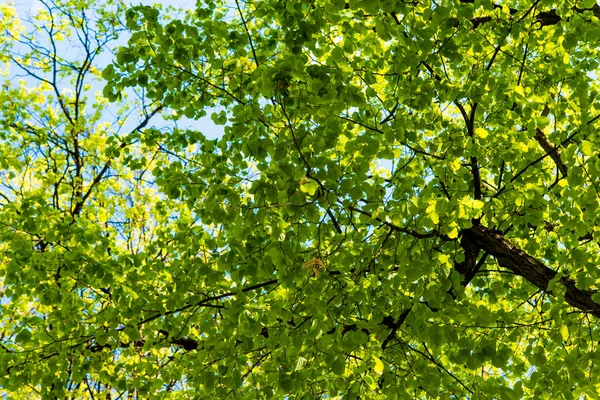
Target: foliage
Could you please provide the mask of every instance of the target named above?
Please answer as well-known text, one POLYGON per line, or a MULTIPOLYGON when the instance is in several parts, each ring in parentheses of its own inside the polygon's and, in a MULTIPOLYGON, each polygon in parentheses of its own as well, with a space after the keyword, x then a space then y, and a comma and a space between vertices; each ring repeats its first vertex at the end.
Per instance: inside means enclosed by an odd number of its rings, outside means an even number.
POLYGON ((600 252, 598 50, 600 7, 593 2, 508 1, 497 4, 485 0, 423 1, 206 1, 180 19, 171 19, 156 7, 136 6, 122 13, 130 38, 101 74, 108 84, 93 100, 85 97, 85 77, 98 77, 94 58, 119 31, 120 5, 108 4, 91 17, 78 3, 53 3, 36 20, 46 42, 23 33, 7 5, 3 8, 7 63, 21 67, 30 79, 2 91, 0 222, 3 273, 1 387, 4 392, 52 397, 227 398, 597 398, 600 394, 598 341, 600 310, 600 252), (199 119, 209 113, 225 133, 211 140, 199 129, 182 129, 153 118, 160 112, 167 119, 199 119), (78 41, 83 52, 70 60, 59 57, 55 41, 78 41), (121 130, 128 107, 137 110, 140 120, 121 130))

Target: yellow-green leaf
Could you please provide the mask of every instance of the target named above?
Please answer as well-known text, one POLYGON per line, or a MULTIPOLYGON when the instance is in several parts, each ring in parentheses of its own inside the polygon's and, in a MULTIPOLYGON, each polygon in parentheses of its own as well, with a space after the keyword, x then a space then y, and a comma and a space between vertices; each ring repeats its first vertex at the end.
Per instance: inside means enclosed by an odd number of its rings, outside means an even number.
POLYGON ((384 370, 384 365, 382 361, 377 357, 374 357, 375 364, 374 369, 375 372, 379 374, 382 374, 384 370))
POLYGON ((476 128, 475 131, 475 135, 481 138, 486 138, 489 134, 490 133, 486 130, 482 128, 476 128))
POLYGON ((310 180, 309 181, 302 183, 300 186, 301 191, 306 193, 312 196, 313 195, 315 194, 319 186, 318 186, 317 182, 310 180))
POLYGON ((566 325, 562 325, 560 329, 561 337, 562 335, 563 340, 567 340, 569 336, 569 330, 567 326, 566 325))
POLYGON ((457 227, 455 227, 447 234, 450 239, 454 239, 458 237, 458 231, 457 227))

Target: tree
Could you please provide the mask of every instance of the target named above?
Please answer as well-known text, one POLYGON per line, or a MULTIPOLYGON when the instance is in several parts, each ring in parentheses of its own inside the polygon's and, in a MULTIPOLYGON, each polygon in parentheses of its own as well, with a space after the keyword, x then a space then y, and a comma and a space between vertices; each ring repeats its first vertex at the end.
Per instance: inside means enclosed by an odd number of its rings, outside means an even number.
MULTIPOLYGON (((3 92, 3 206, 0 215, 4 260, 2 389, 11 394, 23 387, 48 397, 231 398, 596 398, 600 390, 598 356, 600 225, 599 199, 600 155, 597 45, 600 7, 591 0, 574 3, 459 1, 447 2, 337 1, 205 1, 181 19, 172 19, 150 6, 128 8, 124 24, 132 35, 101 74, 107 83, 102 95, 110 101, 129 105, 127 95, 132 89, 144 99, 141 122, 125 133, 99 129, 103 117, 70 119, 83 98, 61 92, 53 79, 33 94, 24 88, 3 92), (161 128, 149 119, 160 112, 172 119, 198 119, 208 114, 225 129, 222 138, 208 139, 199 129, 161 128), (37 99, 44 88, 54 91, 53 98, 37 99)), ((56 62, 56 53, 32 48, 40 68, 78 77, 86 62, 56 62)), ((79 15, 81 7, 56 4, 70 16, 79 15)), ((86 18, 66 24, 83 33, 86 18)), ((14 56, 9 62, 29 66, 14 56)))
MULTIPOLYGON (((21 20, 12 6, 0 4, 2 36, 0 40, 1 60, 6 68, 0 100, 0 258, 2 285, 0 394, 8 398, 94 398, 104 393, 123 392, 124 376, 105 363, 109 357, 101 351, 108 338, 120 329, 118 318, 127 314, 128 292, 135 290, 134 278, 128 275, 127 265, 135 259, 134 253, 153 233, 153 223, 168 225, 157 212, 150 221, 144 216, 160 202, 156 191, 144 183, 143 167, 150 164, 137 151, 133 137, 163 108, 137 91, 130 91, 128 100, 113 106, 101 94, 101 59, 124 29, 118 18, 118 10, 124 7, 122 3, 109 1, 93 9, 87 1, 65 2, 41 1, 39 12, 28 21, 21 20), (127 168, 127 163, 140 166, 135 169, 127 168), (120 254, 130 251, 132 258, 120 254)), ((157 154, 151 162, 161 162, 162 156, 157 154)))

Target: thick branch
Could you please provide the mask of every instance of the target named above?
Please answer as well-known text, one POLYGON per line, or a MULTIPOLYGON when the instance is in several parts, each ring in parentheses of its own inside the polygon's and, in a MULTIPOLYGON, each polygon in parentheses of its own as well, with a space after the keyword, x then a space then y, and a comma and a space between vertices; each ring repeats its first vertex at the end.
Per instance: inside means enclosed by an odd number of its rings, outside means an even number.
POLYGON ((563 162, 560 156, 560 151, 553 146, 549 141, 541 129, 536 128, 536 133, 534 137, 547 154, 552 158, 563 177, 566 177, 568 172, 566 165, 563 162))
POLYGON ((472 243, 466 235, 463 235, 461 242, 461 246, 463 249, 465 258, 464 261, 455 263, 455 267, 456 271, 460 273, 463 277, 461 284, 466 287, 474 277, 478 270, 481 266, 483 262, 479 263, 477 261, 477 257, 479 256, 480 250, 477 246, 472 243))
MULTIPOLYGON (((142 347, 144 346, 146 341, 142 339, 137 341, 127 342, 119 342, 113 345, 107 343, 102 345, 95 343, 87 347, 91 352, 99 352, 105 349, 114 350, 117 348, 142 347)), ((159 330, 159 333, 163 334, 168 338, 167 342, 171 345, 178 346, 182 348, 187 351, 196 350, 199 346, 199 341, 188 337, 174 338, 169 338, 169 333, 163 330, 159 330)))
MULTIPOLYGON (((566 165, 562 161, 559 150, 554 151, 553 146, 548 140, 545 134, 540 128, 536 128, 535 138, 543 149, 548 153, 553 160, 557 166, 563 177, 566 177, 568 172, 566 165)), ((545 117, 549 114, 549 109, 548 105, 546 105, 541 115, 545 117)))
MULTIPOLYGON (((510 181, 512 183, 531 167, 533 166, 547 157, 550 156, 568 143, 577 135, 582 131, 578 129, 559 144, 553 147, 543 155, 534 160, 527 165, 521 170, 512 177, 510 181)), ((599 114, 586 123, 589 127, 593 123, 600 118, 600 114, 599 114)), ((507 187, 505 185, 492 197, 497 197, 505 191, 507 187)))
MULTIPOLYGON (((472 106, 470 115, 468 115, 463 105, 456 99, 454 102, 458 108, 463 118, 469 136, 475 146, 474 135, 474 123, 475 115, 477 107, 477 102, 472 106)), ((473 156, 470 157, 471 171, 473 176, 474 192, 474 200, 480 200, 482 196, 481 189, 481 181, 477 158, 473 156)))
MULTIPOLYGON (((549 268, 539 261, 514 245, 504 238, 502 234, 481 226, 474 226, 463 233, 474 245, 487 252, 495 258, 500 266, 507 269, 524 278, 536 287, 546 291, 551 280, 556 277, 557 272, 549 268)), ((592 299, 592 295, 597 291, 577 289, 575 281, 567 277, 562 277, 558 282, 566 287, 565 297, 565 301, 570 305, 582 311, 593 315, 600 318, 600 304, 595 303, 592 299)))
MULTIPOLYGON (((539 23, 541 27, 559 24, 564 19, 558 15, 556 9, 550 9, 552 10, 539 12, 535 17, 536 23, 539 23)), ((474 17, 470 20, 476 30, 481 25, 497 19, 496 17, 488 16, 474 17)), ((586 11, 592 11, 597 18, 600 18, 600 7, 598 4, 594 4, 591 8, 586 8, 572 7, 572 10, 577 13, 583 13, 586 11)), ((524 12, 524 15, 516 22, 521 22, 537 5, 538 1, 537 1, 524 12)), ((510 13, 511 16, 519 13, 519 10, 511 8, 510 13)), ((460 0, 461 3, 474 3, 474 0, 460 0)), ((502 8, 502 6, 498 4, 494 4, 493 8, 502 8)))
POLYGON ((385 350, 387 346, 388 346, 390 342, 395 336, 397 331, 402 325, 406 319, 408 315, 412 309, 412 306, 411 308, 407 308, 403 311, 399 317, 393 324, 391 328, 392 328, 390 332, 386 338, 382 343, 381 348, 382 346, 382 350, 385 350))

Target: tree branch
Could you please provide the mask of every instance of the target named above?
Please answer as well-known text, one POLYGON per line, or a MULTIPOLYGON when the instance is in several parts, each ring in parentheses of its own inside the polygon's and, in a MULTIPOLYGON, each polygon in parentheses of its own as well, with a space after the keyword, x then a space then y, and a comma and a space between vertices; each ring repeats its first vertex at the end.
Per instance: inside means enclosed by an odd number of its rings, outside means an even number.
MULTIPOLYGON (((411 146, 405 142, 401 141, 400 143, 407 148, 415 153, 422 154, 429 157, 432 157, 439 160, 444 160, 445 158, 441 156, 435 154, 429 153, 423 150, 418 149, 411 146)), ((372 131, 382 134, 385 133, 379 129, 362 123, 345 116, 339 116, 340 119, 350 122, 365 128, 372 131)))
POLYGON ((259 67, 259 62, 256 53, 252 38, 251 36, 248 28, 246 19, 244 17, 240 6, 238 0, 235 0, 236 6, 241 19, 244 26, 245 31, 247 35, 251 49, 256 66, 259 67))
POLYGON ((385 350, 389 343, 395 336, 397 331, 402 325, 406 319, 408 315, 412 309, 412 306, 411 308, 407 308, 403 311, 399 317, 393 324, 392 329, 384 341, 383 341, 381 346, 382 350, 385 350))
MULTIPOLYGON (((566 177, 568 172, 567 168, 560 157, 560 151, 557 149, 553 149, 553 145, 549 142, 545 134, 541 129, 536 127, 536 132, 534 137, 547 154, 552 158, 563 177, 566 177)), ((549 108, 546 104, 545 107, 541 115, 545 117, 549 114, 549 108)))
MULTIPOLYGON (((520 171, 511 178, 510 183, 514 182, 514 181, 531 167, 551 155, 574 138, 577 134, 581 133, 579 129, 569 136, 558 145, 553 147, 547 152, 543 155, 534 160, 527 165, 520 171)), ((493 197, 497 197, 501 194, 507 189, 505 184, 493 197)), ((599 118, 600 118, 600 114, 599 114, 586 123, 589 126, 599 118)))
POLYGON ((387 226, 393 230, 412 236, 416 238, 421 239, 439 237, 445 240, 453 240, 442 234, 437 231, 434 231, 426 233, 421 233, 414 230, 409 229, 401 227, 377 217, 373 217, 373 215, 369 212, 365 211, 349 205, 348 209, 350 210, 369 217, 387 226))
MULTIPOLYGON (((114 156, 111 156, 106 162, 102 169, 94 179, 86 192, 80 200, 78 201, 73 210, 72 215, 75 216, 79 214, 84 204, 91 194, 93 189, 97 186, 100 181, 104 176, 108 170, 114 159, 114 156)), ((132 131, 132 133, 138 131, 142 129, 147 125, 151 118, 155 116, 159 111, 163 109, 162 105, 158 106, 158 107, 145 117, 143 121, 136 127, 132 131)), ((119 148, 122 149, 127 146, 127 142, 122 142, 119 148)))
MULTIPOLYGON (((502 234, 482 226, 474 226, 463 233, 471 243, 493 256, 501 267, 507 269, 524 278, 532 284, 542 290, 547 291, 550 281, 557 276, 557 272, 549 268, 541 262, 506 240, 502 234)), ((600 319, 600 304, 593 302, 592 297, 598 291, 578 289, 575 281, 567 277, 561 277, 557 283, 564 285, 566 289, 565 302, 583 312, 589 313, 600 319)))
MULTIPOLYGON (((180 312, 193 307, 206 307, 223 308, 220 305, 212 304, 213 301, 217 301, 229 297, 231 297, 237 294, 237 292, 231 291, 222 294, 205 298, 200 301, 196 303, 189 303, 179 308, 162 313, 157 314, 147 318, 141 321, 137 324, 138 327, 146 323, 161 317, 169 315, 180 312)), ((244 293, 260 289, 267 286, 273 285, 278 283, 278 279, 276 279, 242 288, 241 292, 244 293)))

